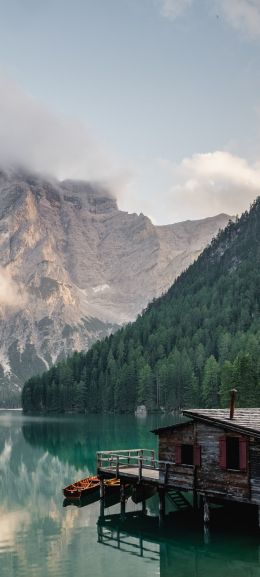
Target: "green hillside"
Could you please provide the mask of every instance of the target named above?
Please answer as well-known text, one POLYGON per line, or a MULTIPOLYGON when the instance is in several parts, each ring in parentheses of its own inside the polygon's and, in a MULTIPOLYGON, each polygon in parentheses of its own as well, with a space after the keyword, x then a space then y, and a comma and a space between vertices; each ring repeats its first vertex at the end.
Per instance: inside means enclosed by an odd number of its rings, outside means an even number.
POLYGON ((167 294, 151 303, 138 319, 104 340, 96 343, 87 353, 76 353, 65 362, 60 363, 41 376, 33 377, 25 383, 22 398, 24 411, 132 412, 138 404, 145 404, 151 411, 160 407, 170 410, 193 406, 217 407, 226 405, 230 388, 236 386, 239 392, 238 401, 240 406, 260 406, 260 197, 247 212, 235 222, 230 222, 192 266, 178 278, 167 294))

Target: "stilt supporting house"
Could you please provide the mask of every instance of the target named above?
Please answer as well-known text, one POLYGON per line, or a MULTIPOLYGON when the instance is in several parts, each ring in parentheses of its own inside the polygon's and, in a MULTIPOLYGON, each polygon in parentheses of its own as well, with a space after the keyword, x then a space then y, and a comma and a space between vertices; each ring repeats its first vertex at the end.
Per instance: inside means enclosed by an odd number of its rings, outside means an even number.
POLYGON ((164 523, 165 517, 165 490, 161 488, 161 489, 158 490, 159 498, 159 519, 160 525, 161 527, 164 523))
POLYGON ((104 480, 102 479, 100 479, 100 517, 102 517, 104 516, 105 506, 105 489, 104 480))
POLYGON ((198 494, 196 490, 193 490, 193 508, 194 512, 197 512, 199 507, 198 500, 198 494))
POLYGON ((203 516, 204 524, 207 525, 210 523, 210 516, 209 503, 206 495, 204 495, 203 498, 203 516))
POLYGON ((120 479, 121 487, 120 492, 121 514, 125 514, 125 484, 144 494, 139 501, 143 501, 142 507, 145 511, 145 494, 149 491, 157 491, 159 498, 159 513, 160 523, 163 523, 165 512, 165 495, 168 494, 175 506, 182 510, 191 508, 191 500, 184 497, 189 492, 193 498, 193 508, 196 512, 202 501, 204 525, 208 528, 210 521, 210 504, 231 502, 250 504, 256 508, 260 527, 260 409, 234 409, 235 391, 232 391, 232 401, 230 410, 188 410, 183 412, 187 421, 152 431, 159 437, 159 456, 157 460, 153 451, 144 448, 124 451, 106 451, 97 453, 97 472, 101 485, 101 501, 104 490, 104 479, 116 477, 120 479))
POLYGON ((125 484, 122 482, 120 482, 120 510, 122 518, 125 516, 126 499, 125 490, 125 484))

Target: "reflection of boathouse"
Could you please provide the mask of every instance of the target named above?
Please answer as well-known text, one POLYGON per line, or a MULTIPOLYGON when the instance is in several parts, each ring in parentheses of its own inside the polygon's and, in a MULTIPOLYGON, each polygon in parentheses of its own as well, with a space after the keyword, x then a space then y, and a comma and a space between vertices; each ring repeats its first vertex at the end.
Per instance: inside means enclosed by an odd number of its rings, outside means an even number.
POLYGON ((155 457, 154 452, 145 449, 102 452, 97 454, 97 472, 101 481, 107 477, 115 476, 120 479, 122 508, 124 511, 124 484, 145 487, 153 487, 159 492, 161 517, 164 513, 165 495, 168 492, 179 508, 185 505, 184 492, 192 492, 194 508, 198 508, 198 501, 204 501, 204 521, 209 522, 209 502, 220 502, 231 501, 256 505, 260 506, 260 409, 237 409, 234 415, 233 405, 230 410, 186 410, 183 414, 190 419, 187 422, 157 429, 153 431, 159 438, 159 459, 155 457))
POLYGON ((221 529, 220 534, 214 535, 210 543, 205 543, 202 535, 184 519, 177 522, 176 518, 172 521, 162 530, 158 531, 158 518, 145 516, 140 513, 127 513, 123 522, 120 514, 108 515, 99 518, 97 525, 98 542, 102 545, 121 551, 123 556, 122 563, 126 566, 128 556, 129 560, 133 556, 143 558, 145 563, 151 563, 150 574, 156 574, 162 577, 202 577, 226 575, 233 577, 244 576, 259 577, 259 540, 248 536, 244 528, 233 529, 233 534, 227 531, 225 535, 221 529), (238 547, 239 539, 242 546, 238 547))

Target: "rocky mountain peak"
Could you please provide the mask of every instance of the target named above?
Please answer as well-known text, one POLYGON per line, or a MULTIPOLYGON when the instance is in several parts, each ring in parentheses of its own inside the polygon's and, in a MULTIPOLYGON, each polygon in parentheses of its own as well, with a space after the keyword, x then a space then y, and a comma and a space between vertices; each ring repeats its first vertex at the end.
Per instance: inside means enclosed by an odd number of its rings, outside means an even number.
POLYGON ((93 341, 106 335, 124 323, 134 320, 148 302, 167 290, 177 276, 194 260, 220 228, 224 227, 230 217, 223 215, 200 221, 157 227, 145 215, 129 214, 119 210, 115 198, 104 188, 97 184, 69 180, 61 182, 17 169, 10 171, 0 171, 0 280, 5 288, 0 294, 0 378, 4 386, 18 386, 32 374, 43 371, 54 362, 75 350, 87 349, 93 341))

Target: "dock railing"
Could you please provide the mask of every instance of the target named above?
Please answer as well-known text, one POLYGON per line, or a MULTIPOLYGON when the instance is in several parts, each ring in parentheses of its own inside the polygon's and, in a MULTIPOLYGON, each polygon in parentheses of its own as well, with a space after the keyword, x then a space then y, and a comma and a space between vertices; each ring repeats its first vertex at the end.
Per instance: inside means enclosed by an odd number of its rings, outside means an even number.
POLYGON ((162 473, 163 482, 167 484, 168 473, 171 465, 175 462, 161 461, 156 458, 154 450, 142 448, 142 449, 119 450, 111 451, 102 451, 97 453, 97 473, 101 470, 108 472, 114 473, 118 479, 121 469, 138 469, 138 475, 140 481, 143 476, 143 472, 151 469, 159 471, 159 475, 162 473))

